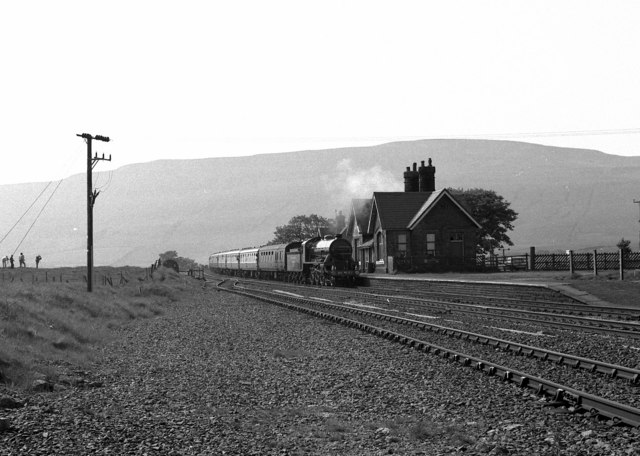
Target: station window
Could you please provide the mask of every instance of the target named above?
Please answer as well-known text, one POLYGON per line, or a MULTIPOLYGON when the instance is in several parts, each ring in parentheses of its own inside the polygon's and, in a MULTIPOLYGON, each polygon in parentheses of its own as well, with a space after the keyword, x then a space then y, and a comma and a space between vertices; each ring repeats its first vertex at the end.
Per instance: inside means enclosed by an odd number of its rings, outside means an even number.
POLYGON ((376 236, 377 258, 379 260, 383 260, 384 258, 384 240, 383 235, 380 231, 376 236))
POLYGON ((426 236, 426 255, 429 256, 435 256, 436 254, 436 234, 434 233, 427 233, 426 236))
POLYGON ((404 257, 406 256, 407 252, 407 233, 397 234, 397 252, 399 256, 404 257))

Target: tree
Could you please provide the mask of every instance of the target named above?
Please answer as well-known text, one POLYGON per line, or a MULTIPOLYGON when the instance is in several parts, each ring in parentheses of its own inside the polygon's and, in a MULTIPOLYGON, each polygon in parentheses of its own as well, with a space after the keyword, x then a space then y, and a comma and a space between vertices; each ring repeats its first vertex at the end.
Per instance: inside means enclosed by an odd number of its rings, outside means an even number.
POLYGON ((312 214, 308 216, 304 215, 293 216, 286 225, 276 227, 274 234, 274 239, 268 244, 279 244, 305 240, 314 237, 318 236, 318 228, 331 228, 333 225, 332 221, 316 214, 312 214))
POLYGON ((186 271, 192 269, 197 269, 198 265, 196 261, 192 259, 184 257, 178 256, 177 251, 166 251, 166 252, 159 254, 160 260, 163 262, 167 260, 172 260, 176 261, 179 267, 180 271, 186 271))
POLYGON ((174 259, 178 257, 177 251, 166 251, 166 252, 159 254, 160 259, 163 261, 171 259, 174 259))
POLYGON ((510 203, 494 191, 477 188, 469 189, 453 189, 448 189, 451 193, 470 213, 481 226, 481 228, 478 233, 477 242, 478 253, 483 253, 490 252, 502 245, 514 245, 507 233, 514 228, 512 223, 517 219, 518 214, 510 208, 510 203))
POLYGON ((619 250, 622 250, 622 252, 625 257, 629 255, 631 253, 631 249, 630 247, 631 241, 623 238, 621 238, 621 239, 616 245, 619 250))

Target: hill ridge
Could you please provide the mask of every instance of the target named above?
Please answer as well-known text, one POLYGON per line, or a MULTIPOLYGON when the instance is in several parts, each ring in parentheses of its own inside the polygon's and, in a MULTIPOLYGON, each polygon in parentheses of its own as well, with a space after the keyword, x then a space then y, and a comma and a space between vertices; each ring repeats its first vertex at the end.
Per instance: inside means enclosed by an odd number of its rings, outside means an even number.
MULTIPOLYGON (((436 171, 436 190, 447 187, 492 189, 503 196, 520 215, 510 236, 515 243, 510 252, 526 251, 531 246, 550 251, 578 250, 601 246, 614 248, 620 238, 630 239, 634 248, 638 238, 637 206, 633 202, 640 173, 640 157, 622 157, 588 149, 562 148, 518 141, 459 139, 428 140, 388 142, 378 145, 230 157, 191 159, 166 159, 123 166, 111 172, 111 184, 101 192, 94 208, 94 261, 96 265, 148 265, 162 252, 173 250, 204 263, 211 252, 246 245, 259 245, 271 240, 275 226, 285 224, 294 215, 315 213, 331 218, 337 210, 348 211, 351 198, 369 198, 374 191, 403 191, 403 171, 413 163, 432 158, 436 171)), ((55 196, 21 246, 30 265, 37 254, 43 255, 43 266, 66 266, 82 264, 86 261, 86 183, 84 173, 64 179, 55 196)), ((4 235, 44 187, 44 183, 0 185, 0 206, 4 210, 0 221, 0 234, 4 235)), ((0 254, 10 254, 23 236, 41 206, 36 206, 0 245, 0 254)), ((95 172, 94 179, 106 180, 108 172, 95 172)))

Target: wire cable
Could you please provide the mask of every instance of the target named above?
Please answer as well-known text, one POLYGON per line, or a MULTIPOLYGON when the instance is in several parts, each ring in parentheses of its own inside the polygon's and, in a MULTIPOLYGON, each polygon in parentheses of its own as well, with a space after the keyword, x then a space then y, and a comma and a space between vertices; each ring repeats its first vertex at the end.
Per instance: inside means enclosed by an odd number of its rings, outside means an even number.
POLYGON ((101 173, 97 175, 98 177, 96 181, 96 189, 102 192, 106 191, 110 186, 112 181, 113 173, 112 171, 109 171, 107 181, 104 185, 98 186, 97 185, 97 181, 99 180, 99 176, 100 176, 104 173, 101 173))
POLYGON ((627 129, 593 130, 556 131, 536 132, 504 133, 472 134, 452 136, 448 135, 444 136, 447 138, 473 138, 477 139, 488 138, 507 138, 530 137, 553 137, 576 136, 591 136, 614 135, 640 134, 640 128, 629 128, 627 129))
POLYGON ((1 240, 0 238, 0 244, 4 241, 26 215, 42 195, 53 182, 54 181, 50 181, 46 186, 40 193, 27 209, 17 221, 9 230, 1 240))
POLYGON ((50 201, 63 181, 65 179, 61 179, 58 183, 49 197, 37 215, 35 219, 32 223, 27 230, 27 231, 14 251, 12 255, 12 257, 16 253, 27 236, 50 201))

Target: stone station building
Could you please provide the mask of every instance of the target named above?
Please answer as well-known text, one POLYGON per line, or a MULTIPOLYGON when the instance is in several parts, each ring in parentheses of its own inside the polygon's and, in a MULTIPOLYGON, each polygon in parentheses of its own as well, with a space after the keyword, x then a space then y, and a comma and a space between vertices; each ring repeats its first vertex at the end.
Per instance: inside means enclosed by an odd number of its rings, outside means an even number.
POLYGON ((344 236, 350 240, 361 272, 384 272, 391 273, 397 271, 417 272, 473 269, 475 265, 476 251, 476 235, 480 225, 447 189, 435 190, 435 169, 430 158, 427 166, 423 160, 419 169, 415 163, 404 172, 405 192, 374 192, 370 199, 353 199, 348 215, 344 236))

